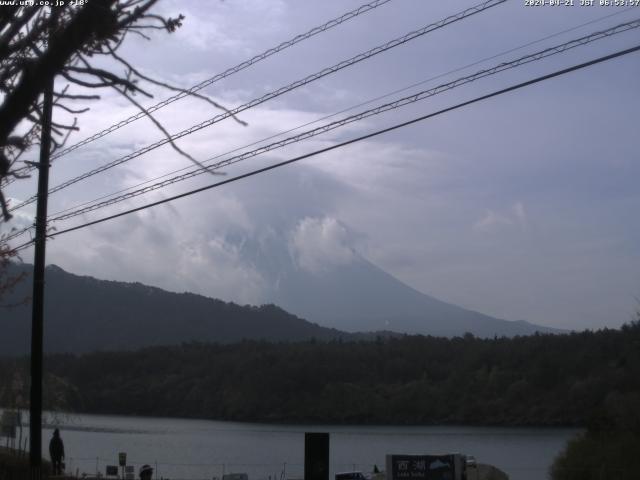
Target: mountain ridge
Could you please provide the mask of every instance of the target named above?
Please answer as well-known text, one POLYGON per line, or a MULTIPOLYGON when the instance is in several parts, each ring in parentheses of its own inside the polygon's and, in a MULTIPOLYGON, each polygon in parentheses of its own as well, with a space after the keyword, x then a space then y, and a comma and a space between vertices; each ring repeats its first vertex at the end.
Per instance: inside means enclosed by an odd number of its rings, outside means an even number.
MULTIPOLYGON (((376 277, 371 283, 375 287, 378 281, 390 292, 401 292, 400 300, 388 301, 368 295, 366 289, 372 285, 363 285, 358 297, 363 313, 349 324, 362 327, 349 332, 334 325, 322 325, 315 317, 300 314, 292 303, 281 297, 283 307, 272 303, 244 306, 191 292, 174 292, 136 282, 122 282, 72 274, 55 265, 47 266, 45 272, 47 287, 45 298, 45 352, 85 353, 98 350, 130 350, 149 346, 170 345, 194 341, 221 343, 232 343, 244 340, 262 340, 274 342, 302 341, 314 339, 322 341, 341 340, 365 340, 407 334, 442 336, 460 336, 468 332, 483 337, 524 335, 538 331, 542 333, 552 331, 523 321, 513 322, 497 319, 437 300, 407 286, 366 260, 360 259, 359 270, 352 265, 328 271, 328 284, 333 286, 334 292, 318 285, 309 284, 310 280, 322 281, 321 277, 310 276, 302 271, 291 271, 281 279, 280 287, 291 288, 289 298, 309 298, 304 289, 318 294, 312 300, 319 306, 329 310, 329 306, 354 300, 344 297, 348 291, 343 285, 358 283, 349 275, 376 277), (408 316, 407 312, 425 307, 422 315, 408 316), (406 295, 413 296, 412 305, 402 305, 406 295), (429 319, 434 317, 449 328, 443 328, 429 319), (407 310, 394 312, 390 310, 399 305, 407 310), (333 295, 334 303, 325 301, 326 295, 333 295)), ((2 312, 7 334, 0 337, 0 351, 12 355, 28 353, 31 317, 29 305, 23 305, 2 312)), ((24 281, 8 299, 9 303, 29 295, 29 281, 24 281)), ((13 264, 12 269, 30 274, 31 265, 13 264)))
POLYGON ((386 330, 403 333, 452 337, 468 332, 482 337, 526 335, 536 333, 561 333, 561 330, 534 324, 523 320, 516 322, 497 318, 443 301, 422 292, 398 279, 353 250, 350 260, 315 272, 297 265, 295 256, 273 243, 266 246, 251 246, 249 241, 243 245, 250 251, 245 254, 269 280, 270 284, 276 286, 265 296, 272 302, 300 317, 321 325, 351 332, 386 330), (275 251, 278 258, 278 270, 266 267, 262 263, 272 263, 271 256, 275 251))
MULTIPOLYGON (((72 274, 52 264, 45 269, 46 292, 45 298, 45 352, 85 353, 98 350, 130 350, 148 346, 169 345, 195 341, 222 343, 231 343, 247 339, 273 341, 329 340, 347 337, 344 332, 319 326, 295 316, 274 305, 243 306, 189 292, 177 293, 135 282, 119 282, 72 274)), ((0 339, 0 351, 13 355, 29 352, 30 304, 4 310, 5 334, 0 339)), ((25 297, 28 282, 24 281, 12 294, 9 301, 25 297)), ((25 271, 31 266, 23 265, 11 267, 25 271)))

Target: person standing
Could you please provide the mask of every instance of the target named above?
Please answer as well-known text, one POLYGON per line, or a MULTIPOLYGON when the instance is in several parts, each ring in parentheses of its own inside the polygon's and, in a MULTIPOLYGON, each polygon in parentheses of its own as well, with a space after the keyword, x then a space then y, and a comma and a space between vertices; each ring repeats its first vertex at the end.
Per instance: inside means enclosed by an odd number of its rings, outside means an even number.
POLYGON ((62 439, 61 440, 59 429, 56 428, 53 433, 53 436, 50 442, 49 447, 49 451, 53 469, 53 475, 62 475, 62 461, 65 457, 64 446, 62 439))

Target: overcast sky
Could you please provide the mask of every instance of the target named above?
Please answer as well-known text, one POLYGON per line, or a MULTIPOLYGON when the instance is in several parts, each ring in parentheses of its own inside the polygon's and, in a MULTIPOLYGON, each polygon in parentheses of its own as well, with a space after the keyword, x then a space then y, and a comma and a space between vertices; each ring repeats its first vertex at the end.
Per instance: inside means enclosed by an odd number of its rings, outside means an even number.
MULTIPOLYGON (((301 267, 344 262, 353 250, 409 285, 434 297, 497 317, 571 329, 617 327, 633 318, 640 294, 639 84, 640 54, 636 53, 473 105, 302 162, 87 229, 57 237, 48 245, 47 260, 75 273, 110 279, 143 282, 176 291, 187 290, 232 301, 262 303, 265 279, 258 268, 240 254, 242 241, 276 236, 297 252, 301 267)), ((426 80, 424 84, 355 109, 351 113, 470 74, 503 62, 640 17, 640 8, 568 6, 528 7, 523 0, 512 0, 324 78, 239 115, 248 127, 229 119, 178 141, 179 146, 201 161, 426 80), (453 73, 448 72, 569 29, 556 36, 453 73)), ((185 14, 184 26, 173 35, 157 34, 151 42, 132 36, 121 53, 147 74, 187 88, 361 4, 363 0, 300 1, 292 0, 165 0, 159 7, 164 14, 185 14)), ((206 88, 203 92, 230 109, 352 56, 474 5, 472 1, 395 0, 206 88)), ((62 229, 365 134, 507 86, 640 43, 637 29, 449 91, 421 102, 225 168, 226 177, 206 174, 130 201, 54 225, 62 229)), ((191 165, 168 147, 164 147, 50 196, 50 214, 191 165)), ((138 121, 55 162, 51 172, 51 186, 162 138, 147 119, 138 121)), ((102 100, 80 118, 82 130, 70 142, 78 141, 136 111, 115 93, 104 92, 102 100)), ((220 113, 210 104, 186 98, 156 113, 170 132, 177 132, 220 113)), ((35 193, 35 181, 16 182, 6 191, 14 203, 35 193)), ((35 207, 22 208, 13 223, 17 228, 31 222, 35 207)), ((155 100, 138 99, 148 106, 171 94, 154 88, 155 100)), ((31 263, 33 250, 24 250, 23 259, 31 263)))

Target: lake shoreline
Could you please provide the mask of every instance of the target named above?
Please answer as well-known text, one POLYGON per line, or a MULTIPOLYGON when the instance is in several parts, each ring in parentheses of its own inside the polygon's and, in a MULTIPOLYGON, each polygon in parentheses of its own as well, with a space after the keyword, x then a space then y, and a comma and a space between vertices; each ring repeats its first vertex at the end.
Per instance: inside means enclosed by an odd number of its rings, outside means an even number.
MULTIPOLYGON (((46 411, 45 414, 66 415, 89 415, 111 417, 132 417, 149 419, 203 421, 234 423, 248 425, 259 425, 263 426, 284 425, 293 427, 306 425, 312 427, 316 426, 357 427, 444 427, 465 428, 469 427, 486 428, 504 428, 521 429, 525 428, 538 429, 567 429, 586 430, 587 426, 576 424, 549 423, 545 424, 533 423, 470 423, 454 422, 422 423, 418 422, 410 423, 359 422, 334 422, 327 420, 309 420, 289 421, 285 419, 265 420, 199 417, 162 415, 148 415, 139 413, 102 412, 74 411, 46 411)), ((22 410, 26 415, 28 419, 28 410, 22 410)), ((9 408, 0 406, 0 411, 9 408)), ((54 421, 47 426, 55 425, 54 421)), ((28 422, 23 424, 28 425, 28 422)))
POLYGON ((44 418, 47 423, 43 437, 43 445, 47 444, 53 428, 58 426, 65 444, 70 468, 86 472, 103 472, 107 465, 117 464, 118 452, 127 452, 129 463, 137 468, 144 464, 157 465, 161 476, 172 478, 205 478, 220 477, 223 472, 246 472, 251 480, 267 480, 282 471, 286 463, 287 478, 301 478, 304 472, 304 432, 322 431, 330 434, 330 459, 332 472, 357 470, 371 471, 374 465, 383 466, 386 454, 431 454, 455 452, 474 456, 478 462, 494 465, 518 480, 537 480, 544 477, 554 459, 579 430, 568 428, 497 427, 440 425, 434 426, 291 424, 231 422, 184 418, 98 415, 54 412, 44 418))

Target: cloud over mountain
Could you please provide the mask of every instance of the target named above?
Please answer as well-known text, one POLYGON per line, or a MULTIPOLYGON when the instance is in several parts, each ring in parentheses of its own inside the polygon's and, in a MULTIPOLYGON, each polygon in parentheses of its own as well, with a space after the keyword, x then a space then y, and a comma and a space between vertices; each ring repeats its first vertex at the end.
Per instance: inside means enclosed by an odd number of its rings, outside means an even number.
POLYGON ((348 233, 347 229, 334 218, 327 217, 321 218, 312 218, 306 217, 299 222, 291 236, 291 249, 297 265, 301 268, 312 273, 319 273, 327 271, 330 267, 349 264, 354 258, 354 252, 349 244, 348 233))

